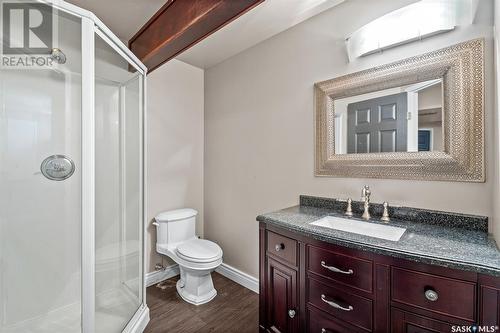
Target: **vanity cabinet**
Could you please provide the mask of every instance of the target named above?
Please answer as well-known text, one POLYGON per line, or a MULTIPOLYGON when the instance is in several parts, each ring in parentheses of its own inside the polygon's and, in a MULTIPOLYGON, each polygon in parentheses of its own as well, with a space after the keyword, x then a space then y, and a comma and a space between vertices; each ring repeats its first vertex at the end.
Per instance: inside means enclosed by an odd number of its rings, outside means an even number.
POLYGON ((289 332, 307 332, 322 333, 361 332, 400 333, 452 332, 453 326, 485 325, 494 327, 500 323, 500 278, 415 262, 349 248, 315 240, 300 233, 293 232, 260 222, 260 332, 284 333, 289 332))

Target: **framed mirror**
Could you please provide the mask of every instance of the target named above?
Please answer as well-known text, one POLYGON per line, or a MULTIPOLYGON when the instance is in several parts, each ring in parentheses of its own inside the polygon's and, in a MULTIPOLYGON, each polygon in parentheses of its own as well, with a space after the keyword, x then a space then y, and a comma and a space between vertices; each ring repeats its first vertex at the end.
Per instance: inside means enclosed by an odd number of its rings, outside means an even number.
POLYGON ((316 176, 356 177, 361 178, 386 178, 476 182, 485 182, 484 161, 484 40, 477 39, 389 64, 321 82, 315 84, 315 119, 316 125, 315 170, 316 176))

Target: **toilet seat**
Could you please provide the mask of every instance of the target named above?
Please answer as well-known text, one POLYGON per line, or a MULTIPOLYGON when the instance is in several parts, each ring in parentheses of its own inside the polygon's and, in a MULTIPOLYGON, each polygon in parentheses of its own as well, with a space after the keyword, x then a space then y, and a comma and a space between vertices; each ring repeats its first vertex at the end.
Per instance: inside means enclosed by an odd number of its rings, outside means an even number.
POLYGON ((185 260, 190 262, 203 263, 211 262, 219 260, 222 256, 222 249, 215 243, 208 240, 200 239, 196 238, 182 243, 177 246, 176 250, 176 254, 181 258, 185 260))

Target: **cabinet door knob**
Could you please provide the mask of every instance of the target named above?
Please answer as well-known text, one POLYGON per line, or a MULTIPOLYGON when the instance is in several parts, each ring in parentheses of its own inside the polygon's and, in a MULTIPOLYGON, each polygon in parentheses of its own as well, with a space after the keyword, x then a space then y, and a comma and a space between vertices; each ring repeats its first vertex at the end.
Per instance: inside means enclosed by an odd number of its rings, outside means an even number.
POLYGON ((435 290, 431 289, 427 289, 426 291, 425 289, 425 296, 427 300, 434 302, 438 300, 438 294, 435 290))
POLYGON ((278 244, 275 245, 275 250, 278 251, 284 250, 285 249, 285 245, 282 243, 278 244))
POLYGON ((295 317, 296 313, 296 311, 292 309, 291 308, 288 312, 288 316, 293 319, 295 317))

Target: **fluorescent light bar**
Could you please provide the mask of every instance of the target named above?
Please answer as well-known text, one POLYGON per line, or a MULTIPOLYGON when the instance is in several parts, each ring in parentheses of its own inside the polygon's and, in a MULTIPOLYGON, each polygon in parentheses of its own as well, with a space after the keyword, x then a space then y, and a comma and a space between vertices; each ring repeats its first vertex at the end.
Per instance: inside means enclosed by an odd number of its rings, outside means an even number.
POLYGON ((406 6, 383 16, 367 24, 352 34, 346 41, 346 45, 350 61, 358 57, 367 55, 400 45, 441 33, 453 30, 458 25, 465 20, 470 24, 475 13, 475 8, 477 4, 476 0, 422 0, 413 4, 406 6))

